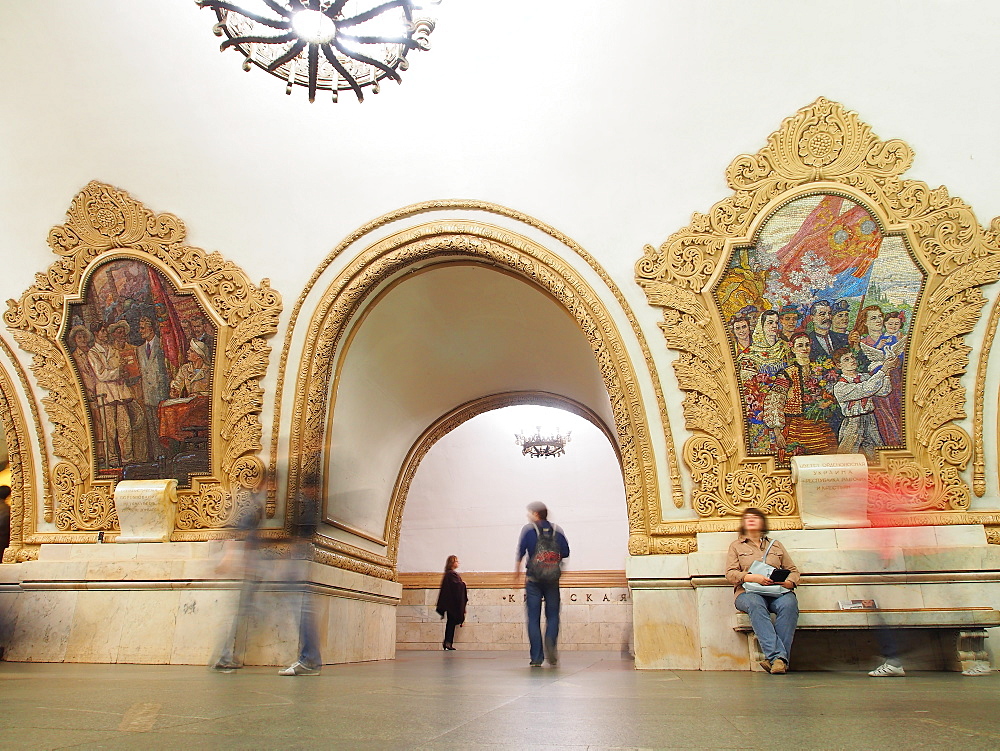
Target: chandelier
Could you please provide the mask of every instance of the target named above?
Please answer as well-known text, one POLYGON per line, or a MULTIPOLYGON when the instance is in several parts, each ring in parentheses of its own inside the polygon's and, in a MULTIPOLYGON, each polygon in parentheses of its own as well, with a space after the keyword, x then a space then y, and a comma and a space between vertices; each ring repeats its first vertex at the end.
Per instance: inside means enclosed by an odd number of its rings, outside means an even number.
POLYGON ((522 447, 522 454, 533 458, 559 456, 565 454, 565 445, 571 441, 571 431, 564 436, 560 434, 558 427, 553 436, 541 436, 541 427, 537 427, 533 436, 522 433, 515 434, 515 444, 522 447))
POLYGON ((379 93, 381 81, 388 78, 401 83, 399 72, 408 69, 407 53, 412 49, 427 50, 430 46, 429 36, 435 25, 424 6, 437 5, 439 0, 195 0, 200 7, 214 10, 218 20, 213 30, 216 36, 226 36, 219 50, 233 48, 244 56, 243 69, 248 72, 255 65, 286 81, 286 94, 291 94, 293 85, 307 87, 310 102, 314 101, 318 89, 330 91, 335 104, 340 91, 353 90, 359 101, 363 101, 363 88, 370 87, 375 94, 379 93))

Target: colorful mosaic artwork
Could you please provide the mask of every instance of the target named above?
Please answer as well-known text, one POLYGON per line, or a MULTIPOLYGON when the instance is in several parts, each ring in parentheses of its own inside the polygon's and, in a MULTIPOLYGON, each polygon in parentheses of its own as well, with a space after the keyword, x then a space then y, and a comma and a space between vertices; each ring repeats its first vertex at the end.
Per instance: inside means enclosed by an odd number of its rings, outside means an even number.
POLYGON ((798 454, 864 453, 872 460, 878 448, 905 448, 904 413, 905 363, 911 323, 924 278, 900 235, 886 235, 868 209, 842 196, 824 194, 801 197, 783 206, 764 224, 753 247, 735 249, 728 269, 713 291, 727 325, 743 404, 747 454, 776 457, 781 464, 798 454))
POLYGON ((216 329, 193 295, 177 293, 169 281, 152 266, 134 259, 118 259, 102 265, 89 277, 83 301, 69 306, 69 322, 64 341, 83 388, 90 418, 92 446, 98 474, 119 479, 140 479, 175 476, 182 485, 189 485, 191 474, 208 474, 212 370, 214 361, 216 329))

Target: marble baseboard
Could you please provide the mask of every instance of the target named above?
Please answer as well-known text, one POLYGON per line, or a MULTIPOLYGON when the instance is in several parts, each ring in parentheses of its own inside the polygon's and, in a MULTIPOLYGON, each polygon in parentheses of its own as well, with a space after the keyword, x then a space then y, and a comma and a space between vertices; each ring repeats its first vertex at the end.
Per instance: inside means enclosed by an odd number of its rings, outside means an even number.
MULTIPOLYGON (((565 650, 631 650, 633 604, 628 588, 564 587, 561 591, 560 628, 559 646, 565 650)), ((470 588, 466 623, 456 631, 456 647, 479 650, 528 650, 525 622, 524 589, 470 588)), ((396 613, 396 646, 397 650, 440 649, 445 625, 434 609, 438 593, 437 589, 405 589, 396 613)))
MULTIPOLYGON (((148 544, 42 546, 39 560, 4 566, 4 577, 0 584, 0 640, 6 661, 165 664, 207 664, 216 658, 236 616, 240 581, 220 577, 214 569, 220 546, 210 543, 157 543, 148 544)), ((395 654, 396 608, 402 588, 396 583, 316 564, 298 562, 297 576, 290 576, 296 564, 277 560, 267 571, 272 580, 258 590, 255 607, 247 619, 245 665, 287 665, 297 657, 301 593, 284 583, 284 577, 308 580, 325 664, 390 659, 395 654)))

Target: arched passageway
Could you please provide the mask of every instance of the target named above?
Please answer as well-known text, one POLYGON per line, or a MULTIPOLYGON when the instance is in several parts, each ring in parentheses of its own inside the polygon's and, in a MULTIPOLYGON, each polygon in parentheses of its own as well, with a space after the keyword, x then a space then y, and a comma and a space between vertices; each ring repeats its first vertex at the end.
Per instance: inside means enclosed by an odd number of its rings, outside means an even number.
POLYGON ((586 282, 546 249, 514 233, 467 221, 422 226, 390 236, 362 253, 328 285, 308 328, 292 417, 287 497, 294 499, 305 487, 320 486, 326 503, 318 544, 326 552, 324 562, 386 578, 394 578, 401 512, 396 484, 409 449, 435 419, 469 401, 498 393, 531 390, 560 394, 588 407, 612 428, 621 453, 630 552, 643 552, 651 527, 659 522, 659 494, 651 440, 637 375, 612 316, 586 282))

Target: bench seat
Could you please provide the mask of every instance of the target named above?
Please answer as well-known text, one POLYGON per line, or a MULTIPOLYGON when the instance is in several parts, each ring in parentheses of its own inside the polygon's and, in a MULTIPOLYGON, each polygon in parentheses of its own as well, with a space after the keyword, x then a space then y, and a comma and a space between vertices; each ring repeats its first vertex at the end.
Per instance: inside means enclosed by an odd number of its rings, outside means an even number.
MULTIPOLYGON (((990 673, 989 658, 985 648, 986 629, 1000 626, 1000 611, 989 607, 968 607, 949 609, 916 608, 908 609, 852 610, 800 610, 797 630, 815 631, 868 630, 883 627, 894 629, 927 630, 955 631, 955 656, 950 662, 951 667, 968 675, 982 675, 990 673)), ((748 645, 752 669, 757 669, 757 663, 764 658, 753 633, 749 614, 736 613, 734 631, 749 634, 748 645)))
MULTIPOLYGON (((980 608, 926 609, 840 610, 801 610, 797 628, 803 630, 832 629, 836 630, 857 629, 867 629, 883 626, 893 628, 905 628, 982 629, 1000 626, 1000 611, 987 607, 980 608)), ((749 614, 736 613, 735 631, 747 632, 752 630, 749 614)))

